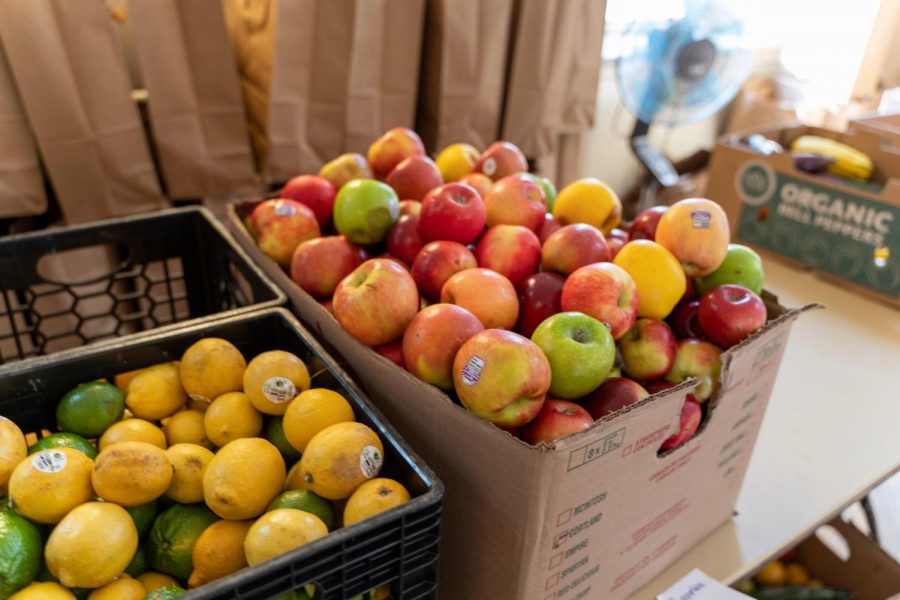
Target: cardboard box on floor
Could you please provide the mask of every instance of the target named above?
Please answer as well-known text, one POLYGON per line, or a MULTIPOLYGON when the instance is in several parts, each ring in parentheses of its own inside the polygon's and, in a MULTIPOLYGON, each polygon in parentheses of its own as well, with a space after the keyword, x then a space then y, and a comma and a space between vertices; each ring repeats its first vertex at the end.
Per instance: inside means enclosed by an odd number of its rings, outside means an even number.
POLYGON ((817 273, 892 304, 900 304, 900 135, 896 147, 891 140, 870 130, 856 129, 844 133, 813 127, 796 125, 759 131, 763 135, 779 143, 788 151, 791 141, 802 135, 814 135, 832 138, 856 148, 872 157, 874 165, 873 180, 884 185, 859 184, 829 176, 817 176, 796 170, 790 152, 762 155, 739 141, 747 133, 724 137, 717 142, 710 164, 706 196, 721 204, 729 215, 733 241, 745 243, 794 264, 814 269, 817 273))
POLYGON ((900 564, 854 526, 837 517, 799 545, 792 560, 804 565, 812 577, 824 581, 828 587, 852 592, 854 600, 884 600, 900 597, 900 564))
POLYGON ((345 360, 383 412, 440 476, 447 488, 441 546, 440 597, 532 600, 598 598, 614 600, 626 597, 731 516, 793 322, 807 307, 789 311, 770 298, 770 323, 760 333, 723 355, 722 390, 712 415, 697 437, 665 456, 656 455, 661 443, 677 429, 683 396, 694 386, 687 384, 645 400, 613 418, 597 422, 591 429, 556 441, 552 446, 531 447, 466 411, 438 389, 424 383, 349 336, 320 304, 294 284, 287 275, 258 249, 241 222, 257 203, 229 204, 228 222, 239 242, 288 294, 295 313, 345 360))

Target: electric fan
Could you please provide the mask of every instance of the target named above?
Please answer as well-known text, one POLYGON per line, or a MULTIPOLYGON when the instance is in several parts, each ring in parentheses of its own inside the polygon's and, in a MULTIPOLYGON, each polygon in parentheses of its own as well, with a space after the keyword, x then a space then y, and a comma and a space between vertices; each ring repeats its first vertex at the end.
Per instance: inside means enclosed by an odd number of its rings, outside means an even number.
POLYGON ((622 104, 636 116, 636 123, 630 139, 632 150, 660 186, 669 187, 678 183, 678 176, 670 161, 648 142, 650 124, 678 125, 700 120, 719 110, 736 95, 751 69, 753 54, 746 45, 742 22, 716 2, 685 0, 685 17, 664 21, 640 21, 631 25, 623 36, 621 50, 616 66, 616 77, 622 104))

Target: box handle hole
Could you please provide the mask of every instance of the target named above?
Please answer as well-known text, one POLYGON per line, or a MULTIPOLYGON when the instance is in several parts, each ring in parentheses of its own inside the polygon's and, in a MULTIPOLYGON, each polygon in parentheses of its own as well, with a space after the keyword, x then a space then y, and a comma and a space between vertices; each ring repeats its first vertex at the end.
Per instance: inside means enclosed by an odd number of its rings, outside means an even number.
POLYGON ((44 280, 51 283, 71 286, 89 284, 108 279, 128 266, 129 262, 127 247, 119 244, 99 244, 95 245, 59 251, 51 251, 41 256, 38 260, 35 267, 38 275, 44 280), (100 261, 100 257, 106 258, 100 264, 107 263, 113 265, 108 272, 98 273, 92 267, 100 261), (91 273, 85 276, 84 272, 91 273))

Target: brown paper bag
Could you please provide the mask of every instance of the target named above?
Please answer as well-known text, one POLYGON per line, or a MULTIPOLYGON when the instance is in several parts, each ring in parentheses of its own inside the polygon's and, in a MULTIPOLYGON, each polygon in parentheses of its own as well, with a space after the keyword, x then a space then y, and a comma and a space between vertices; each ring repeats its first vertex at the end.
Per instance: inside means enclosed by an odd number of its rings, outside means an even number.
POLYGON ((499 138, 513 0, 428 0, 427 8, 417 128, 429 150, 436 151, 452 143, 466 142, 482 150, 499 138))
POLYGON ((316 172, 326 162, 347 151, 364 151, 381 132, 396 125, 412 125, 414 120, 424 0, 225 0, 226 18, 235 47, 249 121, 251 138, 261 172, 268 182, 281 182, 300 172, 316 172))
POLYGON ((2 148, 0 155, 0 218, 22 217, 41 214, 48 208, 39 161, 33 136, 30 130, 1 45, 0 46, 0 137, 2 148))
POLYGON ((149 94, 148 108, 157 152, 167 193, 171 198, 225 197, 247 188, 251 192, 257 183, 247 131, 239 80, 220 0, 130 0, 128 13, 141 79, 149 94))
POLYGON ((542 157, 558 153, 560 133, 576 133, 592 126, 601 58, 601 49, 606 0, 517 0, 515 26, 509 81, 503 120, 503 138, 517 144, 528 157, 542 157))
POLYGON ((131 88, 124 60, 106 4, 101 0, 0 0, 0 37, 7 52, 12 71, 65 219, 70 223, 158 209, 165 206, 138 113, 131 99, 131 88))
POLYGON ((372 142, 388 129, 399 126, 414 128, 425 8, 425 0, 366 0, 354 3, 352 51, 349 66, 343 151, 365 153, 372 142))

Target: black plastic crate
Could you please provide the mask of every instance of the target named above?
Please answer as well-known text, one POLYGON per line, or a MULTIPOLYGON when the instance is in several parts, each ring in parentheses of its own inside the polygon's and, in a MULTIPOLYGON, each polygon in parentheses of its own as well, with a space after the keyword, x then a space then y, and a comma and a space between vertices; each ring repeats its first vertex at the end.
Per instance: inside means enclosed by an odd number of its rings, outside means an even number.
POLYGON ((228 315, 286 303, 285 296, 233 240, 226 230, 205 208, 188 207, 0 238, 0 363, 30 357, 193 319, 228 315))
POLYGON ((264 351, 278 349, 294 353, 311 366, 313 386, 328 387, 341 392, 352 402, 357 420, 371 426, 384 442, 385 460, 381 475, 404 483, 412 497, 412 501, 361 522, 331 532, 326 537, 261 564, 243 570, 199 588, 182 597, 186 600, 205 599, 263 600, 311 583, 317 585, 316 600, 344 600, 384 584, 391 584, 393 599, 412 600, 436 597, 440 517, 444 488, 431 470, 417 457, 345 372, 286 309, 274 308, 207 322, 137 335, 125 340, 70 350, 0 366, 0 414, 15 421, 24 432, 55 431, 55 407, 66 392, 81 383, 179 358, 191 344, 204 337, 221 337, 236 345, 248 359, 264 351))

